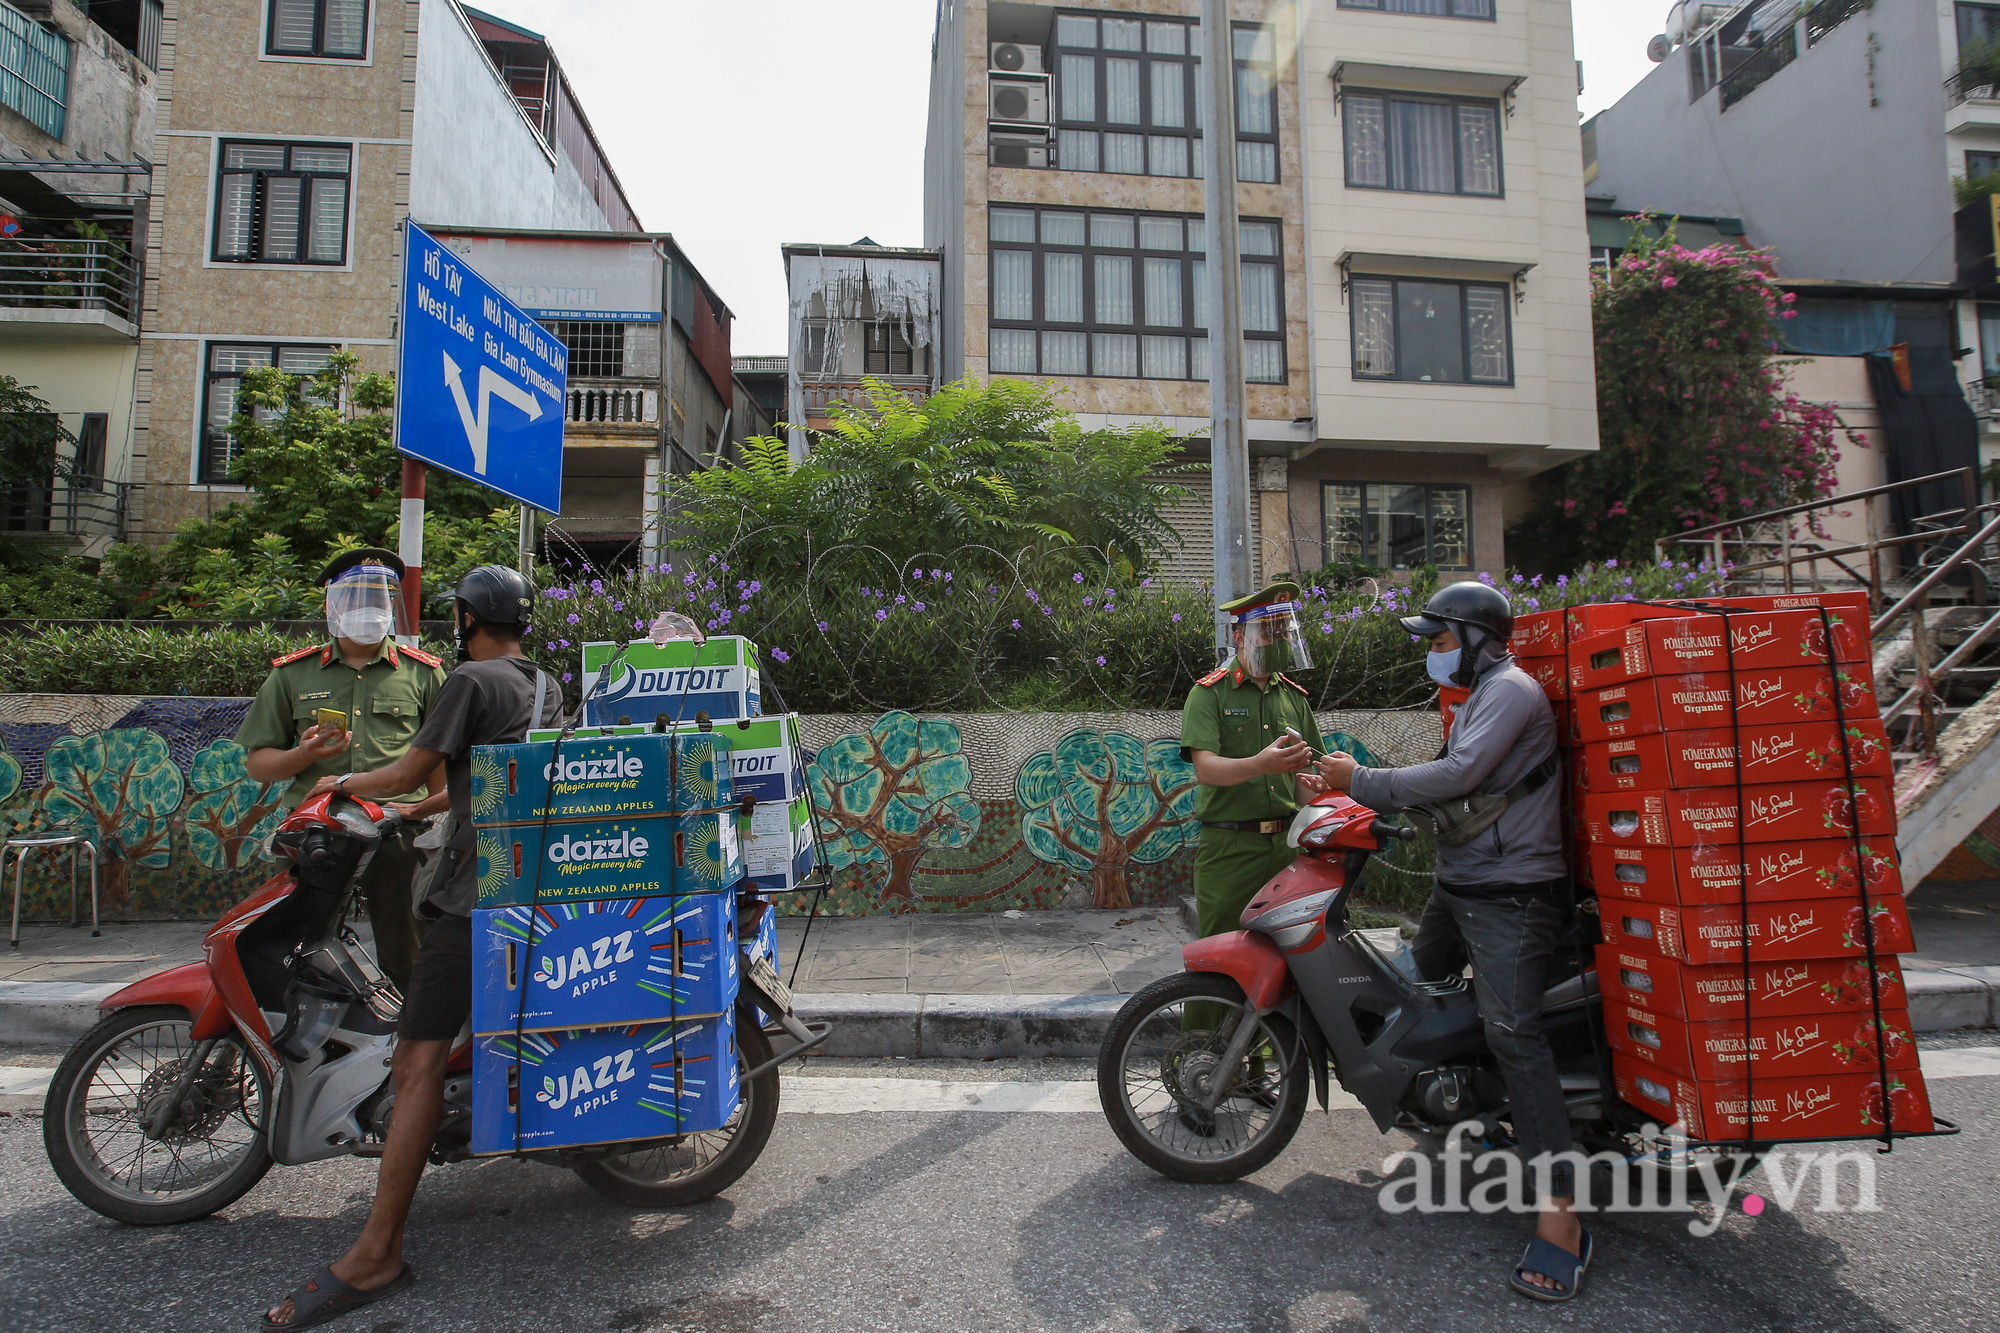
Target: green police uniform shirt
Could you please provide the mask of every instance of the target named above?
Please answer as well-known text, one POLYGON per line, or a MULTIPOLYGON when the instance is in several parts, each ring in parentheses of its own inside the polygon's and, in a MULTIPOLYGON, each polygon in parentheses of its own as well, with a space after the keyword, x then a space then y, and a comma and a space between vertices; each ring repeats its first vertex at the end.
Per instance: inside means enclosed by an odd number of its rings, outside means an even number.
MULTIPOLYGON (((298 805, 321 777, 373 771, 402 758, 442 687, 446 675, 438 658, 419 649, 400 647, 386 638, 374 658, 358 671, 347 664, 333 644, 307 648, 272 660, 273 669, 256 696, 234 738, 246 751, 267 748, 290 750, 316 721, 319 708, 337 709, 347 714, 352 742, 344 752, 308 766, 293 779, 284 797, 287 808, 298 805)), ((391 799, 410 801, 421 799, 421 790, 391 799)))
MULTIPOLYGON (((1204 750, 1232 759, 1251 758, 1284 735, 1287 726, 1296 730, 1316 752, 1325 749, 1305 689, 1278 673, 1261 690, 1234 661, 1200 679, 1192 688, 1184 708, 1181 735, 1181 756, 1191 761, 1193 750, 1204 750)), ((1269 774, 1229 787, 1201 786, 1195 815, 1200 822, 1288 819, 1301 807, 1296 794, 1296 773, 1269 774)))

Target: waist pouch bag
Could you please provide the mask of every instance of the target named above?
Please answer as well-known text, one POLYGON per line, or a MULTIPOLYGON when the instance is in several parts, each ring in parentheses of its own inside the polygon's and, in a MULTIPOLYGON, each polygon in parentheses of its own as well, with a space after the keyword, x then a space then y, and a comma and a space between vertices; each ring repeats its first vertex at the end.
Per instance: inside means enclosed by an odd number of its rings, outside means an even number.
POLYGON ((1455 847, 1467 845, 1496 822, 1513 802, 1524 798, 1544 785, 1559 769, 1558 755, 1553 753, 1519 782, 1503 793, 1472 793, 1467 796, 1406 807, 1402 813, 1414 824, 1433 833, 1441 845, 1455 847))

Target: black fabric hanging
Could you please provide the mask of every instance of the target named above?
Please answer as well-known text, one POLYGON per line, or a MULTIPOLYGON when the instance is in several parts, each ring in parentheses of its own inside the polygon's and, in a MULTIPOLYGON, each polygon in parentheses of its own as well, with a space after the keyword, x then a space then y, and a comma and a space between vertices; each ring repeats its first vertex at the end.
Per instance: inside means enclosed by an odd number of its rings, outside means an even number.
MULTIPOLYGON (((1866 362, 1887 448, 1887 481, 1894 482, 1956 469, 1979 467, 1979 424, 1959 385, 1948 352, 1941 347, 1907 344, 1912 388, 1903 389, 1891 354, 1870 355, 1866 362)), ((1967 501, 1957 481, 1948 480, 1890 496, 1896 534, 1912 532, 1917 517, 1958 509, 1967 501)))

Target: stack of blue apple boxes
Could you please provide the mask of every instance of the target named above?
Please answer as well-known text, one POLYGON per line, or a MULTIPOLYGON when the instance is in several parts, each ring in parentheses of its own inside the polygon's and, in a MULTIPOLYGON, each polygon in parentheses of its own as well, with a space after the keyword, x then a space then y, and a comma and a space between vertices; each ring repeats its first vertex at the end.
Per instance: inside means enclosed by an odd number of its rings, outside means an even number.
POLYGON ((474 1079, 472 1151, 497 1153, 653 1139, 721 1127, 735 1111, 740 1091, 734 1008, 740 984, 736 890, 745 873, 732 794, 730 739, 719 731, 584 737, 474 749, 472 807, 478 846, 478 902, 474 922, 474 1079))

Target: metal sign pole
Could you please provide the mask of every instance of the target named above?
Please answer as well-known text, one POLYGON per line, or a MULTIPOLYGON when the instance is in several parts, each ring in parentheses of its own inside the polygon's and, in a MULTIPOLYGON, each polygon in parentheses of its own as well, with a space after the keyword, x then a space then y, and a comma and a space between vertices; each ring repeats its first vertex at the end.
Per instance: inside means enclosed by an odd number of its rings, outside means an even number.
MULTIPOLYGON (((1252 592, 1247 438, 1240 294, 1240 244, 1238 222, 1233 38, 1227 0, 1202 0, 1203 69, 1198 92, 1205 144, 1204 195, 1211 420, 1210 443, 1214 544, 1214 593, 1218 605, 1252 592)), ((1216 612, 1217 660, 1228 653, 1231 643, 1227 616, 1216 612)))

